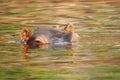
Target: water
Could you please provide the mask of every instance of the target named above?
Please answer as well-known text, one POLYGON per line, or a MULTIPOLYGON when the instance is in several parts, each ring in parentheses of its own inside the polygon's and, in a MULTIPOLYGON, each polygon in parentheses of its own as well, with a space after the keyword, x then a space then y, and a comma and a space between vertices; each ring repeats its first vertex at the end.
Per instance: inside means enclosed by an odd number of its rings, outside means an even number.
POLYGON ((119 10, 120 8, 120 0, 102 0, 98 1, 94 0, 73 0, 75 1, 49 0, 45 1, 41 0, 26 0, 22 1, 18 0, 1 0, 0 3, 0 70, 0 76, 1 80, 28 80, 119 80, 120 78, 120 41, 120 14, 119 10), (54 26, 55 28, 62 29, 67 23, 71 23, 75 26, 75 30, 80 36, 79 43, 75 44, 71 46, 61 46, 50 49, 30 49, 28 55, 22 55, 22 44, 16 43, 16 42, 20 37, 20 33, 23 27, 27 27, 32 30, 36 27, 42 25, 54 26))

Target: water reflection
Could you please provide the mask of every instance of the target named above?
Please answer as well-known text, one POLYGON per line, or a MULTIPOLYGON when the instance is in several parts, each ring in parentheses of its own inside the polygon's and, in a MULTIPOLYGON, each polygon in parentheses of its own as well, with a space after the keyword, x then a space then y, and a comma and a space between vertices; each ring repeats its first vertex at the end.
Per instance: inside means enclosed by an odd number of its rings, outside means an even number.
POLYGON ((27 50, 29 50, 29 46, 27 44, 23 44, 22 51, 23 60, 24 59, 30 59, 29 55, 29 51, 27 50))
MULTIPOLYGON (((29 45, 25 44, 24 43, 22 49, 23 59, 30 59, 29 54, 30 54, 29 49, 33 49, 44 50, 54 50, 52 51, 57 50, 65 50, 68 51, 64 54, 61 54, 61 56, 73 56, 73 53, 72 44, 66 44, 62 45, 56 44, 58 45, 50 44, 42 44, 38 46, 30 48, 29 45)), ((60 56, 60 54, 54 54, 50 55, 50 54, 47 56, 60 56)))

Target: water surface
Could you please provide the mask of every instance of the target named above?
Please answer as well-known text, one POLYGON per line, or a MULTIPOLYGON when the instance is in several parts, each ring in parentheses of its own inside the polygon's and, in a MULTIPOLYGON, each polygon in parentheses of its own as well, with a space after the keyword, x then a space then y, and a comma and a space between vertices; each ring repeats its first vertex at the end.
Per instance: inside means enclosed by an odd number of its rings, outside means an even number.
POLYGON ((39 0, 1 0, 0 3, 0 70, 0 76, 1 80, 57 80, 120 80, 120 14, 120 0, 102 0, 98 1, 94 0, 68 0, 64 1, 60 0, 45 0, 47 1, 39 0), (22 59, 27 56, 25 56, 21 53, 22 49, 22 44, 16 43, 16 42, 20 37, 20 32, 23 27, 27 27, 32 30, 36 27, 42 25, 49 25, 59 29, 63 28, 67 23, 71 23, 75 26, 75 30, 80 36, 79 43, 67 47, 63 46, 58 47, 51 49, 39 50, 41 49, 31 49, 29 55, 30 59, 22 59))

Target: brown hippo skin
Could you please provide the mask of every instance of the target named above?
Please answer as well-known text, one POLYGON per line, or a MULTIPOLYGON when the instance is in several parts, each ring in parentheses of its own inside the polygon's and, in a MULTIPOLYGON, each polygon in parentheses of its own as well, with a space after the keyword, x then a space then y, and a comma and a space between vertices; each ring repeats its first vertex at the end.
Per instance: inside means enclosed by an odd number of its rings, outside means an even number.
POLYGON ((23 41, 24 39, 24 44, 28 45, 30 49, 31 48, 42 48, 40 49, 48 48, 48 44, 49 46, 53 45, 51 46, 59 45, 63 45, 72 44, 70 43, 78 41, 79 36, 78 34, 74 32, 74 26, 71 24, 69 24, 62 30, 47 26, 44 26, 38 27, 31 32, 27 29, 29 28, 23 28, 22 32, 21 33, 21 37, 23 41))

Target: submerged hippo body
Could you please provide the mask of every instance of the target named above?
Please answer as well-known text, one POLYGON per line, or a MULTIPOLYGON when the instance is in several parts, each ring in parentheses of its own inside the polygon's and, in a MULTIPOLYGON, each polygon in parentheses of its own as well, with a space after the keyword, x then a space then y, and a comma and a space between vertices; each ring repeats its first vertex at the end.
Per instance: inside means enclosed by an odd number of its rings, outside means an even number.
POLYGON ((55 46, 53 45, 69 44, 76 40, 77 42, 78 35, 75 33, 74 33, 72 28, 74 27, 71 25, 69 25, 65 27, 64 30, 61 30, 50 27, 42 26, 37 28, 30 33, 30 31, 26 28, 24 28, 21 34, 22 36, 22 38, 30 48, 37 48, 35 47, 40 48, 45 48, 49 45, 52 46, 50 45, 55 46), (77 38, 75 39, 75 40, 72 38, 77 38))

